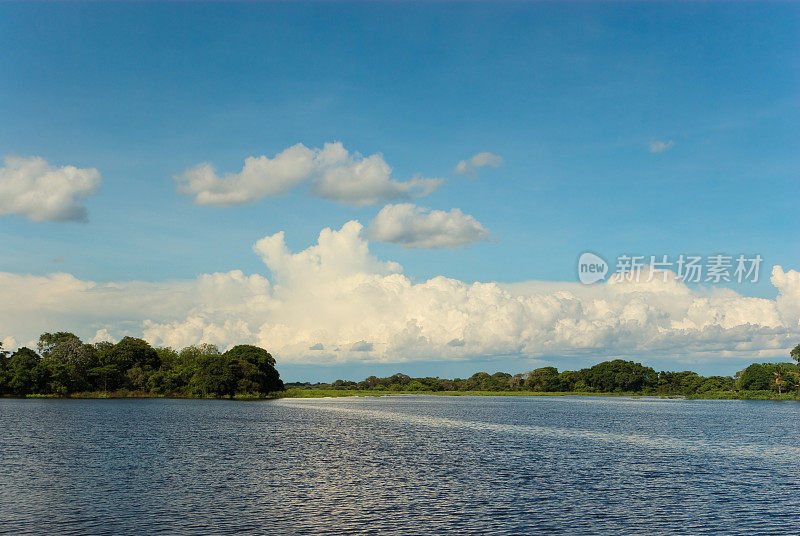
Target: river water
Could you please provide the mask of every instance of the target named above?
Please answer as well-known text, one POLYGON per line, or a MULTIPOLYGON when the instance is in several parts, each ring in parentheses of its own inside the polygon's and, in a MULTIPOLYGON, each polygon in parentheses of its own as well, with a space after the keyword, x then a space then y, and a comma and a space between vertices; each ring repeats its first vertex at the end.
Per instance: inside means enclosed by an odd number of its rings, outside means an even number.
POLYGON ((271 534, 482 534, 656 535, 661 534, 800 534, 800 402, 695 401, 613 397, 487 397, 399 396, 372 398, 298 399, 252 402, 196 400, 0 400, 0 534, 146 535, 271 534))

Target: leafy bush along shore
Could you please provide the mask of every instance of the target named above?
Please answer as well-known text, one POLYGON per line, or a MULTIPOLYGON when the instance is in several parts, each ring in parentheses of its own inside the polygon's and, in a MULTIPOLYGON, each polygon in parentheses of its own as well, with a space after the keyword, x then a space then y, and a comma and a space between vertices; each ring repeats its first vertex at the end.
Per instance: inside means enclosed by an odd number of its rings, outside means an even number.
POLYGON ((260 398, 285 389, 275 366, 275 360, 265 349, 248 345, 237 345, 222 354, 214 345, 191 346, 179 351, 169 348, 152 348, 145 340, 127 337, 115 344, 105 342, 86 344, 72 333, 59 332, 41 334, 37 347, 38 352, 26 347, 20 348, 10 356, 0 346, 0 394, 15 396, 35 396, 128 397, 176 396, 196 398, 211 397, 260 398))
POLYGON ((330 383, 290 383, 284 386, 275 367, 275 360, 265 349, 249 345, 237 345, 222 354, 214 345, 189 346, 179 351, 169 348, 153 348, 145 340, 127 337, 115 344, 107 342, 87 344, 70 332, 42 333, 35 351, 24 346, 10 355, 0 347, 0 395, 13 396, 105 398, 170 397, 207 398, 224 397, 242 399, 277 397, 368 396, 405 393, 421 393, 447 395, 546 395, 555 396, 573 394, 682 396, 693 398, 800 400, 800 344, 790 354, 798 363, 755 363, 732 376, 701 376, 694 372, 660 372, 633 361, 613 360, 575 371, 559 371, 554 367, 545 367, 521 374, 479 372, 466 379, 414 378, 399 373, 385 378, 371 376, 359 382, 340 380, 330 383))

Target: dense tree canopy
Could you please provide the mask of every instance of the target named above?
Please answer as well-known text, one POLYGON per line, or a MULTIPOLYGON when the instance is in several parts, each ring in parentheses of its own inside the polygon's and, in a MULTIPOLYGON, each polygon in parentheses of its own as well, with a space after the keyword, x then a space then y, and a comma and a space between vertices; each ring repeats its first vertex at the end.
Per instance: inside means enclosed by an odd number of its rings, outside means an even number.
POLYGON ((743 390, 765 390, 772 389, 780 391, 791 391, 796 389, 798 385, 798 376, 796 372, 798 365, 794 365, 790 363, 775 363, 760 364, 756 363, 737 373, 739 388, 743 390))
POLYGON ((642 391, 652 389, 658 384, 658 374, 653 369, 631 361, 615 360, 600 363, 584 371, 582 378, 588 388, 603 392, 626 391, 642 391))
POLYGON ((264 396, 283 389, 283 384, 275 367, 275 360, 266 350, 253 346, 235 346, 223 354, 213 345, 190 346, 179 351, 169 348, 152 348, 145 340, 127 337, 115 344, 109 343, 85 344, 76 335, 67 332, 43 333, 37 344, 38 352, 24 346, 11 355, 0 346, 0 395, 48 394, 65 395, 77 392, 131 390, 170 395, 201 396, 264 396))
POLYGON ((80 343, 80 339, 75 335, 69 332, 58 332, 54 333, 43 333, 40 337, 37 346, 37 350, 42 357, 47 358, 55 347, 63 343, 74 341, 80 343))
POLYGON ((275 360, 267 351, 262 348, 251 345, 237 345, 225 352, 222 357, 228 360, 233 367, 238 389, 248 392, 256 392, 264 394, 275 391, 283 390, 284 386, 275 368, 275 360))
POLYGON ((47 368, 34 351, 26 347, 22 347, 12 354, 8 362, 6 373, 4 380, 5 388, 11 393, 18 395, 34 392, 40 392, 44 389, 47 389, 47 380, 49 376, 49 372, 47 368))

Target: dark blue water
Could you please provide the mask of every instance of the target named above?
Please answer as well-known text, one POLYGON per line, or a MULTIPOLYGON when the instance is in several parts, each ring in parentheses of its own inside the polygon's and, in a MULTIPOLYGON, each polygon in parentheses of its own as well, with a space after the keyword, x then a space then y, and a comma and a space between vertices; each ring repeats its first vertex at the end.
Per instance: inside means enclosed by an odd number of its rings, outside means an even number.
POLYGON ((800 534, 800 403, 563 397, 458 397, 418 396, 246 402, 165 400, 0 400, 0 534, 33 534, 431 534, 800 534))

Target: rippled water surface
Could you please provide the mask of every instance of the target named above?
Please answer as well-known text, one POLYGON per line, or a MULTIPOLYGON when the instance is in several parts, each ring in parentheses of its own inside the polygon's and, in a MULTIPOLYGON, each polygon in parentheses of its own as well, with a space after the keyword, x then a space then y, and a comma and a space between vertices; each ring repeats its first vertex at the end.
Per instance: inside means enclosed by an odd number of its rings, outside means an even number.
POLYGON ((0 534, 431 534, 800 534, 800 403, 709 401, 576 397, 403 397, 286 400, 255 402, 161 400, 0 400, 0 534))

